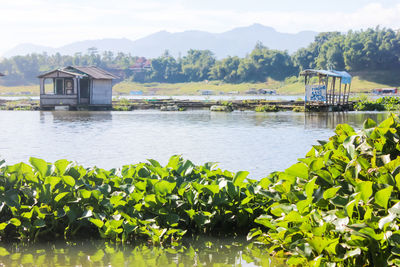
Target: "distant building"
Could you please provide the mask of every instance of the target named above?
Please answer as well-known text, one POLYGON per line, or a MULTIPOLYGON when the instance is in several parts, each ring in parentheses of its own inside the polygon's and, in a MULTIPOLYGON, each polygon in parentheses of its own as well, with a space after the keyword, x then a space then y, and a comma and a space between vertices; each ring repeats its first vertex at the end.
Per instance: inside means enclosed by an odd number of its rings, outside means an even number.
POLYGON ((375 89, 371 92, 378 95, 387 94, 396 94, 398 93, 398 89, 396 88, 383 88, 379 89, 375 89))
POLYGON ((139 57, 141 58, 138 58, 134 64, 135 65, 130 66, 129 69, 135 72, 139 72, 148 71, 152 69, 151 66, 151 61, 143 57, 139 57))
POLYGON ((54 70, 43 74, 37 77, 40 79, 40 104, 41 108, 54 108, 57 106, 67 106, 71 109, 79 107, 85 107, 110 108, 112 104, 112 80, 118 78, 118 77, 104 70, 94 66, 86 67, 70 66, 63 68, 54 70))
POLYGON ((136 91, 132 90, 131 92, 130 90, 130 95, 143 95, 143 91, 139 90, 136 91))
POLYGON ((239 91, 231 91, 227 93, 231 95, 235 94, 239 94, 239 91))
POLYGON ((258 94, 258 91, 255 89, 253 88, 248 90, 244 93, 249 94, 258 94))
POLYGON ((276 94, 276 90, 266 89, 259 89, 258 92, 260 94, 268 94, 273 95, 271 94, 276 94))
POLYGON ((210 90, 198 90, 198 92, 202 95, 213 95, 214 93, 214 91, 210 90))

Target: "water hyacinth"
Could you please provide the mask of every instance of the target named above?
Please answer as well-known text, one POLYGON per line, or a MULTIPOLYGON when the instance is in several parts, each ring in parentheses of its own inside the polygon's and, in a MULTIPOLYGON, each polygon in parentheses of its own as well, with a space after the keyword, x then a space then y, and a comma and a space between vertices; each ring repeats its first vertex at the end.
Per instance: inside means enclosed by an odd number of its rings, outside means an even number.
POLYGON ((51 238, 95 237, 128 242, 135 240, 147 240, 154 244, 177 244, 183 236, 213 235, 218 236, 234 236, 247 235, 248 240, 268 245, 268 254, 284 259, 288 265, 319 265, 323 264, 350 265, 400 265, 400 233, 398 220, 400 212, 400 147, 399 143, 400 119, 392 115, 378 126, 371 120, 366 121, 362 130, 356 132, 348 125, 338 125, 334 136, 311 149, 304 158, 283 172, 275 172, 259 181, 247 178, 248 172, 233 173, 216 168, 212 162, 199 166, 174 155, 164 167, 154 160, 107 171, 99 168, 85 168, 67 160, 60 160, 52 164, 36 158, 30 158, 30 165, 23 163, 9 166, 2 164, 0 171, 0 235, 2 239, 37 240, 51 238))
POLYGON ((0 229, 2 239, 18 239, 33 240, 57 237, 66 239, 85 236, 127 241, 139 239, 145 239, 154 243, 171 242, 178 240, 184 235, 198 234, 229 235, 246 234, 251 228, 256 226, 255 219, 265 211, 263 205, 272 201, 268 196, 269 192, 255 181, 250 180, 245 182, 248 172, 239 172, 235 174, 215 168, 213 163, 197 166, 179 156, 173 156, 164 168, 155 160, 108 171, 97 168, 86 169, 66 160, 60 160, 51 165, 42 159, 30 158, 30 165, 23 163, 1 167, 0 182, 1 190, 0 229))
POLYGON ((280 199, 269 206, 267 212, 255 220, 263 227, 251 230, 249 238, 271 244, 269 251, 277 257, 288 257, 287 264, 292 265, 334 263, 341 265, 370 265, 375 266, 400 265, 400 243, 399 219, 400 209, 400 147, 399 143, 400 123, 399 118, 392 115, 378 126, 370 118, 365 122, 362 131, 356 132, 348 125, 339 125, 336 130, 336 134, 327 141, 313 147, 303 159, 283 172, 271 173, 269 191, 278 195, 280 199))

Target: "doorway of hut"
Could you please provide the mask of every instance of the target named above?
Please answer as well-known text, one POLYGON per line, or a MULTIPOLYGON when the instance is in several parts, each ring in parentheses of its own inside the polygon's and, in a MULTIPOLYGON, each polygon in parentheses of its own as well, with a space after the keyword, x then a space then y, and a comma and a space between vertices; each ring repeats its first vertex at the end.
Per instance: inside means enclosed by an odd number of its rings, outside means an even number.
POLYGON ((90 96, 90 80, 88 79, 81 79, 80 82, 80 104, 90 104, 90 100, 89 102, 90 96))

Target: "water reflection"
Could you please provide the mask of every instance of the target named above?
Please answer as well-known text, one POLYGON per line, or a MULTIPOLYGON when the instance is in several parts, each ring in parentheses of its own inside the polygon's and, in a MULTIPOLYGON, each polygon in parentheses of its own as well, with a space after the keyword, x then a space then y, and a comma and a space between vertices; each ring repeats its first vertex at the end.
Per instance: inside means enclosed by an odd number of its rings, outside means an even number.
POLYGON ((269 257, 266 247, 261 245, 249 243, 242 240, 228 239, 199 238, 196 240, 187 240, 176 247, 162 247, 143 244, 136 245, 128 244, 114 244, 101 241, 60 242, 30 245, 14 244, 0 244, 0 263, 6 266, 179 266, 209 266, 213 265, 222 266, 275 266, 280 265, 278 261, 269 257))
POLYGON ((352 125, 353 127, 360 128, 365 120, 369 118, 375 121, 380 122, 387 118, 388 113, 380 112, 320 112, 318 113, 305 113, 305 121, 304 123, 306 128, 326 128, 335 129, 338 124, 346 123, 352 125))
POLYGON ((93 111, 77 111, 73 112, 67 111, 40 111, 40 120, 42 123, 49 122, 72 122, 76 123, 83 122, 101 122, 108 121, 112 120, 112 113, 109 111, 101 111, 97 112, 93 111))

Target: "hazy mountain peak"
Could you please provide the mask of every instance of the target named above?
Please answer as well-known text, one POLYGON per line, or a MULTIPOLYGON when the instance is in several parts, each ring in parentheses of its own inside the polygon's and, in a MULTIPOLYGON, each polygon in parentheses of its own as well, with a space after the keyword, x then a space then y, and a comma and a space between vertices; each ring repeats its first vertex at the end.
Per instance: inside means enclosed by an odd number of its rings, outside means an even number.
POLYGON ((306 46, 313 41, 317 33, 310 31, 304 31, 296 34, 282 33, 278 32, 273 28, 257 23, 248 26, 235 28, 231 30, 221 33, 212 33, 196 30, 190 30, 181 32, 173 33, 163 30, 133 41, 126 38, 107 38, 95 40, 85 40, 79 41, 56 48, 32 44, 30 43, 20 44, 2 55, 8 57, 33 53, 40 53, 45 52, 49 54, 53 54, 57 52, 67 55, 72 55, 78 52, 85 53, 91 47, 96 47, 99 52, 108 51, 129 53, 133 55, 142 56, 152 58, 160 56, 165 50, 169 50, 170 54, 177 56, 180 54, 184 55, 190 49, 209 49, 219 58, 229 56, 238 56, 242 57, 249 53, 254 47, 258 40, 268 47, 273 49, 286 50, 293 52, 302 47, 306 46))

